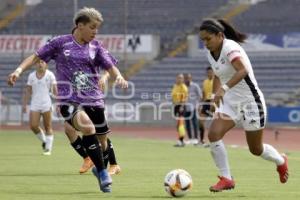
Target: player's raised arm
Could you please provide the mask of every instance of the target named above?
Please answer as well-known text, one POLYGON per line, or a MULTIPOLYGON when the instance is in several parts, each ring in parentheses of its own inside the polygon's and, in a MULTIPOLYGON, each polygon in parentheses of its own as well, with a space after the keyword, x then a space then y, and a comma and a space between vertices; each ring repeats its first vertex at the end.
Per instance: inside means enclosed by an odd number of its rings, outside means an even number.
POLYGON ((30 68, 31 66, 35 64, 40 60, 38 56, 35 54, 32 55, 28 57, 24 60, 23 61, 14 72, 9 75, 7 81, 8 85, 13 86, 14 86, 17 80, 23 72, 30 68))

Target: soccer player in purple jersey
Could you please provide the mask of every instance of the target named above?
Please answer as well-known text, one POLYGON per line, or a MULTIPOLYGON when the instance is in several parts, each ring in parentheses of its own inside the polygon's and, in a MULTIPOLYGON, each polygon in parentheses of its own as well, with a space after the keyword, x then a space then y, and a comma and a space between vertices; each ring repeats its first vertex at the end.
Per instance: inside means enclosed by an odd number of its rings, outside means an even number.
POLYGON ((74 18, 75 28, 71 34, 55 37, 42 47, 34 54, 25 59, 14 72, 8 76, 8 84, 13 86, 22 73, 40 60, 48 62, 52 59, 56 64, 56 73, 58 93, 57 99, 60 103, 60 111, 66 122, 83 134, 82 143, 85 148, 88 155, 96 166, 92 171, 99 181, 100 190, 104 192, 111 192, 111 188, 112 180, 105 167, 103 159, 102 150, 106 150, 107 144, 107 135, 110 131, 105 118, 104 111, 104 94, 99 88, 98 82, 99 80, 99 69, 101 68, 109 72, 110 76, 115 79, 115 83, 123 88, 127 88, 128 84, 121 74, 116 66, 117 61, 95 38, 99 28, 103 21, 101 13, 95 9, 85 7, 77 12, 74 18), (99 144, 96 135, 100 138, 101 146, 99 144))

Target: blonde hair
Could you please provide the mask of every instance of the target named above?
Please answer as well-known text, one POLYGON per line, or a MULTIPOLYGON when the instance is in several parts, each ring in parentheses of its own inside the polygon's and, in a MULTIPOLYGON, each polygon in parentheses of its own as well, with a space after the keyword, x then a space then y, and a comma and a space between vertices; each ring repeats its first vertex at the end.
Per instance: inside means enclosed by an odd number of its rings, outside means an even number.
POLYGON ((99 11, 94 8, 85 7, 81 9, 75 14, 73 21, 76 26, 81 22, 85 24, 90 22, 91 20, 95 20, 101 22, 102 24, 104 20, 103 19, 102 15, 99 11))

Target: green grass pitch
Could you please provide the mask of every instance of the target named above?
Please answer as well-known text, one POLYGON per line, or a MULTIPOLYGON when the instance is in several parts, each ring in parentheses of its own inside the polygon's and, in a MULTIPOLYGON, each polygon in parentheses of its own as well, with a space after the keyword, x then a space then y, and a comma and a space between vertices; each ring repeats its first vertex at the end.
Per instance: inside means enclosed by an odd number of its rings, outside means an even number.
POLYGON ((81 158, 72 149, 65 135, 61 133, 55 134, 54 149, 51 156, 43 156, 40 143, 30 131, 7 131, 1 130, 0 135, 0 200, 70 200, 116 199, 126 199, 130 200, 141 199, 171 199, 164 190, 163 180, 168 171, 178 168, 183 168, 191 174, 193 179, 193 189, 183 199, 212 199, 273 200, 293 200, 300 199, 300 152, 287 152, 289 156, 290 179, 287 184, 280 184, 274 164, 253 156, 244 148, 228 148, 230 163, 233 175, 236 181, 236 189, 219 193, 209 193, 208 187, 217 181, 217 171, 213 163, 208 149, 190 146, 183 148, 173 148, 173 141, 164 141, 111 136, 113 141, 118 161, 122 168, 122 174, 113 176, 113 193, 105 194, 99 191, 96 178, 89 172, 83 175, 78 175, 78 170, 82 162, 81 158))

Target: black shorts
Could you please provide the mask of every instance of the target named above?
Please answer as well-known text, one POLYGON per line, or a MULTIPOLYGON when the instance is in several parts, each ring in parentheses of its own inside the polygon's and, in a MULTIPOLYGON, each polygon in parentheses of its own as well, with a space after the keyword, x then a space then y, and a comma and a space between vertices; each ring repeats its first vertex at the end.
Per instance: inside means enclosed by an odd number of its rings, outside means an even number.
POLYGON ((60 106, 60 111, 66 122, 67 122, 73 127, 76 129, 73 125, 73 119, 76 113, 80 112, 78 111, 83 111, 87 114, 94 125, 96 130, 96 134, 102 135, 110 132, 110 130, 106 120, 104 112, 104 108, 93 106, 81 106, 77 104, 64 104, 60 106))
POLYGON ((205 100, 202 106, 201 113, 207 116, 211 116, 211 110, 210 112, 211 106, 211 101, 210 100, 206 100, 206 102, 205 100))
POLYGON ((185 105, 181 104, 176 104, 175 106, 174 104, 173 112, 175 117, 179 117, 184 116, 185 109, 185 105))

